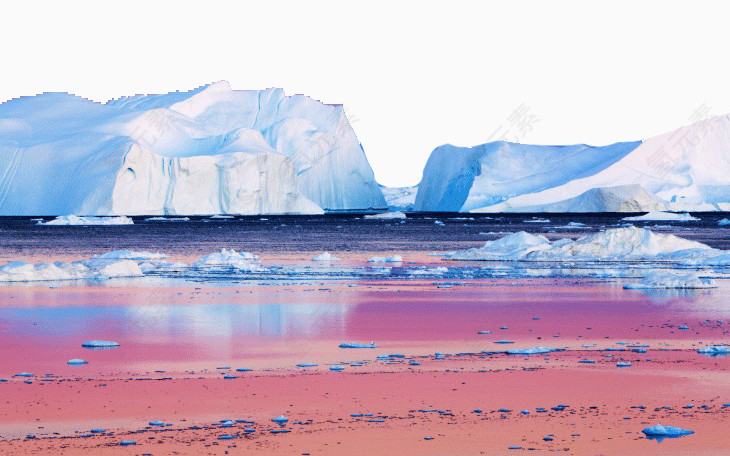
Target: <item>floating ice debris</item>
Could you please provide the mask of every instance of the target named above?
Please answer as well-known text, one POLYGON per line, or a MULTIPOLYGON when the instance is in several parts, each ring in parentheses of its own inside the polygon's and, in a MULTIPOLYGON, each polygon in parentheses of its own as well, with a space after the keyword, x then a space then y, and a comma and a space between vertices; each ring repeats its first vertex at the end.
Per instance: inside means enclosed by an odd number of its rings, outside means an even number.
POLYGON ((550 220, 544 218, 540 218, 534 217, 532 219, 524 220, 523 223, 550 223, 550 220))
POLYGON ((545 441, 552 441, 554 440, 553 437, 547 436, 542 439, 545 441))
POLYGON ((421 363, 417 361, 413 360, 411 360, 410 362, 409 360, 409 365, 416 366, 420 365, 421 363))
POLYGON ((708 355, 713 355, 730 354, 730 346, 722 345, 711 345, 697 350, 697 353, 708 355))
POLYGON ((132 446, 137 444, 138 443, 134 440, 121 440, 119 443, 120 446, 132 446))
POLYGON ((631 367, 631 363, 629 362, 617 362, 616 365, 618 367, 631 367))
POLYGON ((433 224, 440 226, 445 226, 445 223, 439 220, 437 220, 433 222, 435 223, 433 224))
POLYGON ((325 262, 335 261, 339 261, 339 258, 333 256, 328 252, 323 252, 323 253, 312 258, 312 261, 325 262))
POLYGON ((339 348, 377 348, 377 347, 374 341, 368 344, 366 343, 351 343, 347 342, 339 344, 339 348))
POLYGON ((204 256, 196 262, 192 263, 191 267, 197 269, 220 268, 230 268, 245 272, 261 272, 267 270, 258 263, 258 256, 247 252, 237 252, 232 249, 229 250, 224 248, 218 253, 214 253, 204 256))
POLYGON ((676 329, 683 330, 689 330, 689 327, 685 325, 681 325, 676 329))
POLYGON ((506 330, 509 328, 506 326, 502 326, 498 329, 502 330, 506 330))
POLYGON ((596 346, 596 344, 584 344, 580 347, 585 348, 595 348, 596 346))
POLYGON ((401 263, 403 262, 403 258, 399 255, 395 255, 393 256, 387 257, 375 256, 371 257, 368 261, 372 263, 401 263))
POLYGON ((15 373, 15 377, 33 377, 36 375, 33 373, 25 372, 21 372, 16 374, 15 373))
POLYGON ((148 424, 151 426, 164 426, 165 424, 163 421, 159 420, 153 420, 155 421, 150 421, 148 424))
POLYGON ((329 367, 329 370, 334 371, 343 371, 345 368, 342 366, 338 365, 334 365, 329 367))
POLYGON ((658 425, 646 428, 641 431, 648 437, 679 437, 694 434, 694 431, 682 429, 678 427, 666 426, 659 424, 658 425))
POLYGON ((405 219, 407 218, 406 214, 400 211, 393 211, 391 212, 386 212, 377 214, 367 215, 364 216, 363 219, 378 219, 382 220, 395 219, 405 219))
POLYGON ((528 410, 522 410, 519 412, 523 415, 529 415, 530 413, 530 411, 528 410))
POLYGON ((289 420, 288 418, 283 416, 284 415, 280 415, 280 416, 273 418, 271 421, 276 423, 280 425, 282 425, 288 422, 289 420))
POLYGON ((91 429, 90 432, 96 434, 104 433, 107 431, 104 429, 91 429))
POLYGON ((529 355, 542 354, 549 353, 557 351, 562 351, 562 349, 549 348, 545 347, 535 347, 531 348, 517 349, 511 350, 507 350, 506 353, 512 355, 529 355))
POLYGON ((700 219, 692 216, 688 213, 678 213, 658 211, 652 211, 640 216, 631 216, 622 218, 623 221, 699 221, 700 219))
POLYGON ((122 250, 115 250, 102 254, 94 255, 93 258, 98 259, 117 259, 140 260, 145 260, 162 259, 167 258, 167 255, 161 253, 144 251, 122 250))
POLYGON ((67 215, 61 216, 47 222, 39 221, 37 225, 63 225, 67 226, 72 225, 129 225, 133 224, 133 220, 130 218, 125 216, 113 217, 102 217, 92 216, 82 217, 74 215, 67 215))
POLYGON ((508 449, 511 450, 519 450, 523 448, 522 446, 508 446, 508 449))
POLYGON ((231 440, 236 438, 236 436, 234 435, 224 434, 219 436, 218 435, 218 440, 231 440))
POLYGON ((717 288, 716 282, 708 278, 702 278, 696 273, 677 273, 661 271, 653 271, 648 274, 638 282, 623 285, 625 289, 690 289, 717 288))
POLYGON ((302 363, 296 364, 296 367, 300 367, 304 368, 309 367, 313 367, 317 366, 317 364, 308 362, 304 363, 302 363))
POLYGON ((493 342, 496 344, 511 344, 515 343, 514 341, 504 340, 502 340, 504 339, 493 342))
POLYGON ((557 261, 586 262, 606 260, 619 261, 651 260, 668 261, 707 260, 728 252, 711 248, 707 245, 668 234, 656 233, 646 229, 631 226, 611 229, 583 236, 574 241, 565 238, 552 242, 543 236, 521 232, 513 233, 493 241, 488 241, 481 247, 459 251, 444 258, 451 260, 469 260, 498 261, 510 260, 533 261, 557 261))
MULTIPOLYGON (((211 219, 231 219, 235 218, 235 217, 231 215, 227 215, 217 214, 209 217, 211 219)), ((260 219, 263 220, 268 220, 266 219, 260 219)))
POLYGON ((119 347, 120 345, 118 342, 105 340, 93 340, 85 342, 80 345, 84 348, 95 349, 109 349, 119 347))
POLYGON ((88 364, 88 361, 81 359, 74 358, 67 361, 67 364, 70 365, 75 365, 73 366, 88 364))
POLYGON ((183 222, 190 221, 190 217, 163 217, 160 216, 156 217, 152 217, 143 219, 146 221, 153 221, 174 222, 183 222))
POLYGON ((290 433, 291 431, 287 429, 274 429, 270 430, 270 433, 274 434, 285 433, 290 433))
POLYGON ((478 334, 484 335, 488 334, 491 334, 492 332, 493 331, 483 330, 482 331, 478 331, 477 335, 478 334))
POLYGON ((224 374, 223 379, 228 380, 236 379, 240 377, 233 375, 225 375, 224 374))
POLYGON ((236 371, 239 372, 248 372, 254 370, 251 368, 237 368, 236 371))
POLYGON ((724 218, 718 221, 718 225, 721 226, 730 225, 730 219, 724 218))
POLYGON ((424 440, 433 440, 434 438, 430 436, 426 436, 425 435, 424 440))
POLYGON ((23 261, 12 261, 0 267, 0 282, 60 281, 65 280, 94 280, 123 277, 138 277, 144 275, 135 261, 125 260, 99 259, 92 259, 72 262, 44 262, 33 264, 23 261))

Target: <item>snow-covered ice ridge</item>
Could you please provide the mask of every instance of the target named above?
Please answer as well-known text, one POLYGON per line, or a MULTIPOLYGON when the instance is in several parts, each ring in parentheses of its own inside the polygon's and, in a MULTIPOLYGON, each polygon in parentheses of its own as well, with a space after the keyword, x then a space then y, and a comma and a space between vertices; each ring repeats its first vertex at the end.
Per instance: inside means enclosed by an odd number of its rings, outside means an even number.
POLYGON ((125 97, 102 104, 65 93, 46 93, 30 97, 22 97, 0 104, 0 215, 135 215, 320 213, 324 210, 343 211, 386 209, 387 205, 359 142, 340 105, 326 105, 302 95, 288 96, 280 89, 233 91, 225 81, 186 92, 125 97))
POLYGON ((601 147, 582 145, 560 146, 538 146, 497 141, 473 147, 440 146, 433 151, 425 167, 414 205, 415 211, 484 212, 617 212, 676 211, 730 211, 730 183, 727 178, 730 173, 730 114, 707 119, 643 141, 618 143, 601 147))

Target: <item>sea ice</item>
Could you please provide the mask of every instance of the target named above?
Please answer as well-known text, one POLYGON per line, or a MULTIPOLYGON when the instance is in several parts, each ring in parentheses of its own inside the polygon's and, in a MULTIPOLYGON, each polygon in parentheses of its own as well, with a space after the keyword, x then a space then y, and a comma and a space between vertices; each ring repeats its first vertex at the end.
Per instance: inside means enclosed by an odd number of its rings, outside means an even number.
POLYGON ((261 272, 267 270, 261 266, 256 255, 246 252, 239 253, 232 249, 230 250, 223 248, 220 253, 214 253, 204 256, 199 260, 194 263, 190 266, 196 269, 219 268, 231 268, 246 272, 261 272))
POLYGON ((352 343, 346 342, 341 344, 340 343, 339 348, 377 348, 375 342, 367 343, 352 343))
POLYGON ((374 263, 400 263, 404 260, 403 259, 400 255, 395 255, 393 256, 387 257, 375 256, 371 257, 368 261, 374 263))
POLYGON ((336 257, 332 255, 328 252, 323 252, 323 253, 312 258, 312 261, 324 262, 335 261, 339 261, 339 258, 336 257))
POLYGON ((0 282, 19 282, 73 280, 92 280, 125 277, 138 277, 143 275, 142 271, 135 261, 120 259, 93 259, 68 263, 62 262, 45 262, 33 264, 22 261, 13 261, 0 267, 0 282))
POLYGON ((641 431, 647 436, 658 437, 679 437, 694 434, 694 431, 688 430, 683 429, 678 427, 666 426, 659 424, 654 426, 646 428, 641 431))
POLYGON ((144 219, 146 221, 153 221, 174 222, 183 222, 190 221, 190 217, 163 217, 160 216, 156 217, 152 217, 144 219))
POLYGON ((730 219, 724 218, 720 220, 719 219, 718 224, 719 226, 723 226, 730 225, 730 219))
POLYGON ((702 278, 696 273, 677 273, 662 271, 654 271, 647 274, 644 278, 637 282, 625 284, 624 289, 689 289, 712 288, 718 287, 713 280, 706 278, 702 278))
POLYGON ((141 260, 162 259, 167 257, 167 255, 160 253, 143 251, 121 250, 115 250, 102 254, 94 255, 93 258, 104 259, 118 259, 141 260))
POLYGON ((103 217, 89 216, 83 217, 75 215, 67 215, 65 216, 59 216, 52 220, 46 222, 40 221, 36 224, 41 225, 99 225, 130 225, 134 223, 132 219, 126 216, 110 217, 103 217))
POLYGON ((722 345, 711 345, 697 350, 698 353, 708 355, 721 355, 730 354, 730 346, 722 345))
POLYGON ((67 364, 70 365, 75 365, 73 366, 88 364, 88 361, 82 359, 78 359, 74 358, 76 359, 71 359, 67 361, 67 364))
POLYGON ((625 221, 699 221, 700 219, 692 216, 688 213, 678 213, 658 211, 653 211, 640 216, 633 216, 621 218, 625 221))
POLYGON ((100 349, 111 348, 115 348, 120 346, 119 342, 104 340, 93 340, 85 342, 80 345, 85 348, 100 349))
POLYGON ((405 213, 400 211, 395 211, 391 212, 387 212, 376 214, 366 215, 362 218, 366 219, 406 219, 407 217, 405 213))
POLYGON ((517 349, 511 350, 507 350, 506 353, 512 355, 530 355, 550 353, 556 351, 560 351, 560 349, 549 348, 543 347, 534 347, 532 348, 517 349))

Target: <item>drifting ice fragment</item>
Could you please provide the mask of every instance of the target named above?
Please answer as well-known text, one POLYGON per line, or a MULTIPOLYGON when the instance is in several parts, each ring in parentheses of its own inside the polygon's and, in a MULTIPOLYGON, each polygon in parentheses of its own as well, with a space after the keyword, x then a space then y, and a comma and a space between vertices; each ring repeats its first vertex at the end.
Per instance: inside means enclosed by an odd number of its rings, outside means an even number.
POLYGON ((73 366, 80 365, 88 364, 88 361, 81 359, 71 359, 67 361, 68 366, 69 365, 75 365, 73 366))
POLYGON ((351 343, 345 342, 347 343, 342 343, 338 346, 341 348, 377 348, 377 347, 374 341, 368 344, 358 343, 351 343))
POLYGON ((332 256, 329 252, 325 252, 312 258, 312 261, 328 262, 329 261, 339 261, 339 258, 332 256))
POLYGON ((93 340, 82 343, 82 348, 97 349, 109 349, 119 347, 120 345, 118 342, 105 340, 93 340))
POLYGON ((641 431, 648 437, 679 437, 694 434, 694 431, 682 429, 678 427, 666 426, 659 424, 658 425, 646 428, 641 431))

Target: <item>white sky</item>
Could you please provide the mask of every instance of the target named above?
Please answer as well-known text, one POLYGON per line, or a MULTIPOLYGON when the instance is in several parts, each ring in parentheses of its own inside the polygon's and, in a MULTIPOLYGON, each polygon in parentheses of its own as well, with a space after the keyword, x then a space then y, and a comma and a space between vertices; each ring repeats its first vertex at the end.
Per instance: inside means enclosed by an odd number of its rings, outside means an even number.
POLYGON ((234 89, 284 88, 287 94, 302 93, 328 103, 343 103, 380 183, 393 186, 417 184, 430 151, 442 143, 471 146, 503 137, 527 143, 548 144, 586 143, 600 145, 617 141, 641 139, 688 124, 694 112, 717 114, 730 113, 730 59, 727 52, 729 7, 721 2, 611 1, 396 2, 296 1, 219 2, 207 1, 196 4, 128 0, 117 2, 16 2, 0 6, 0 100, 47 91, 66 91, 99 101, 124 95, 185 90, 219 80, 228 80, 234 89), (509 120, 514 110, 523 113, 522 123, 509 120))

